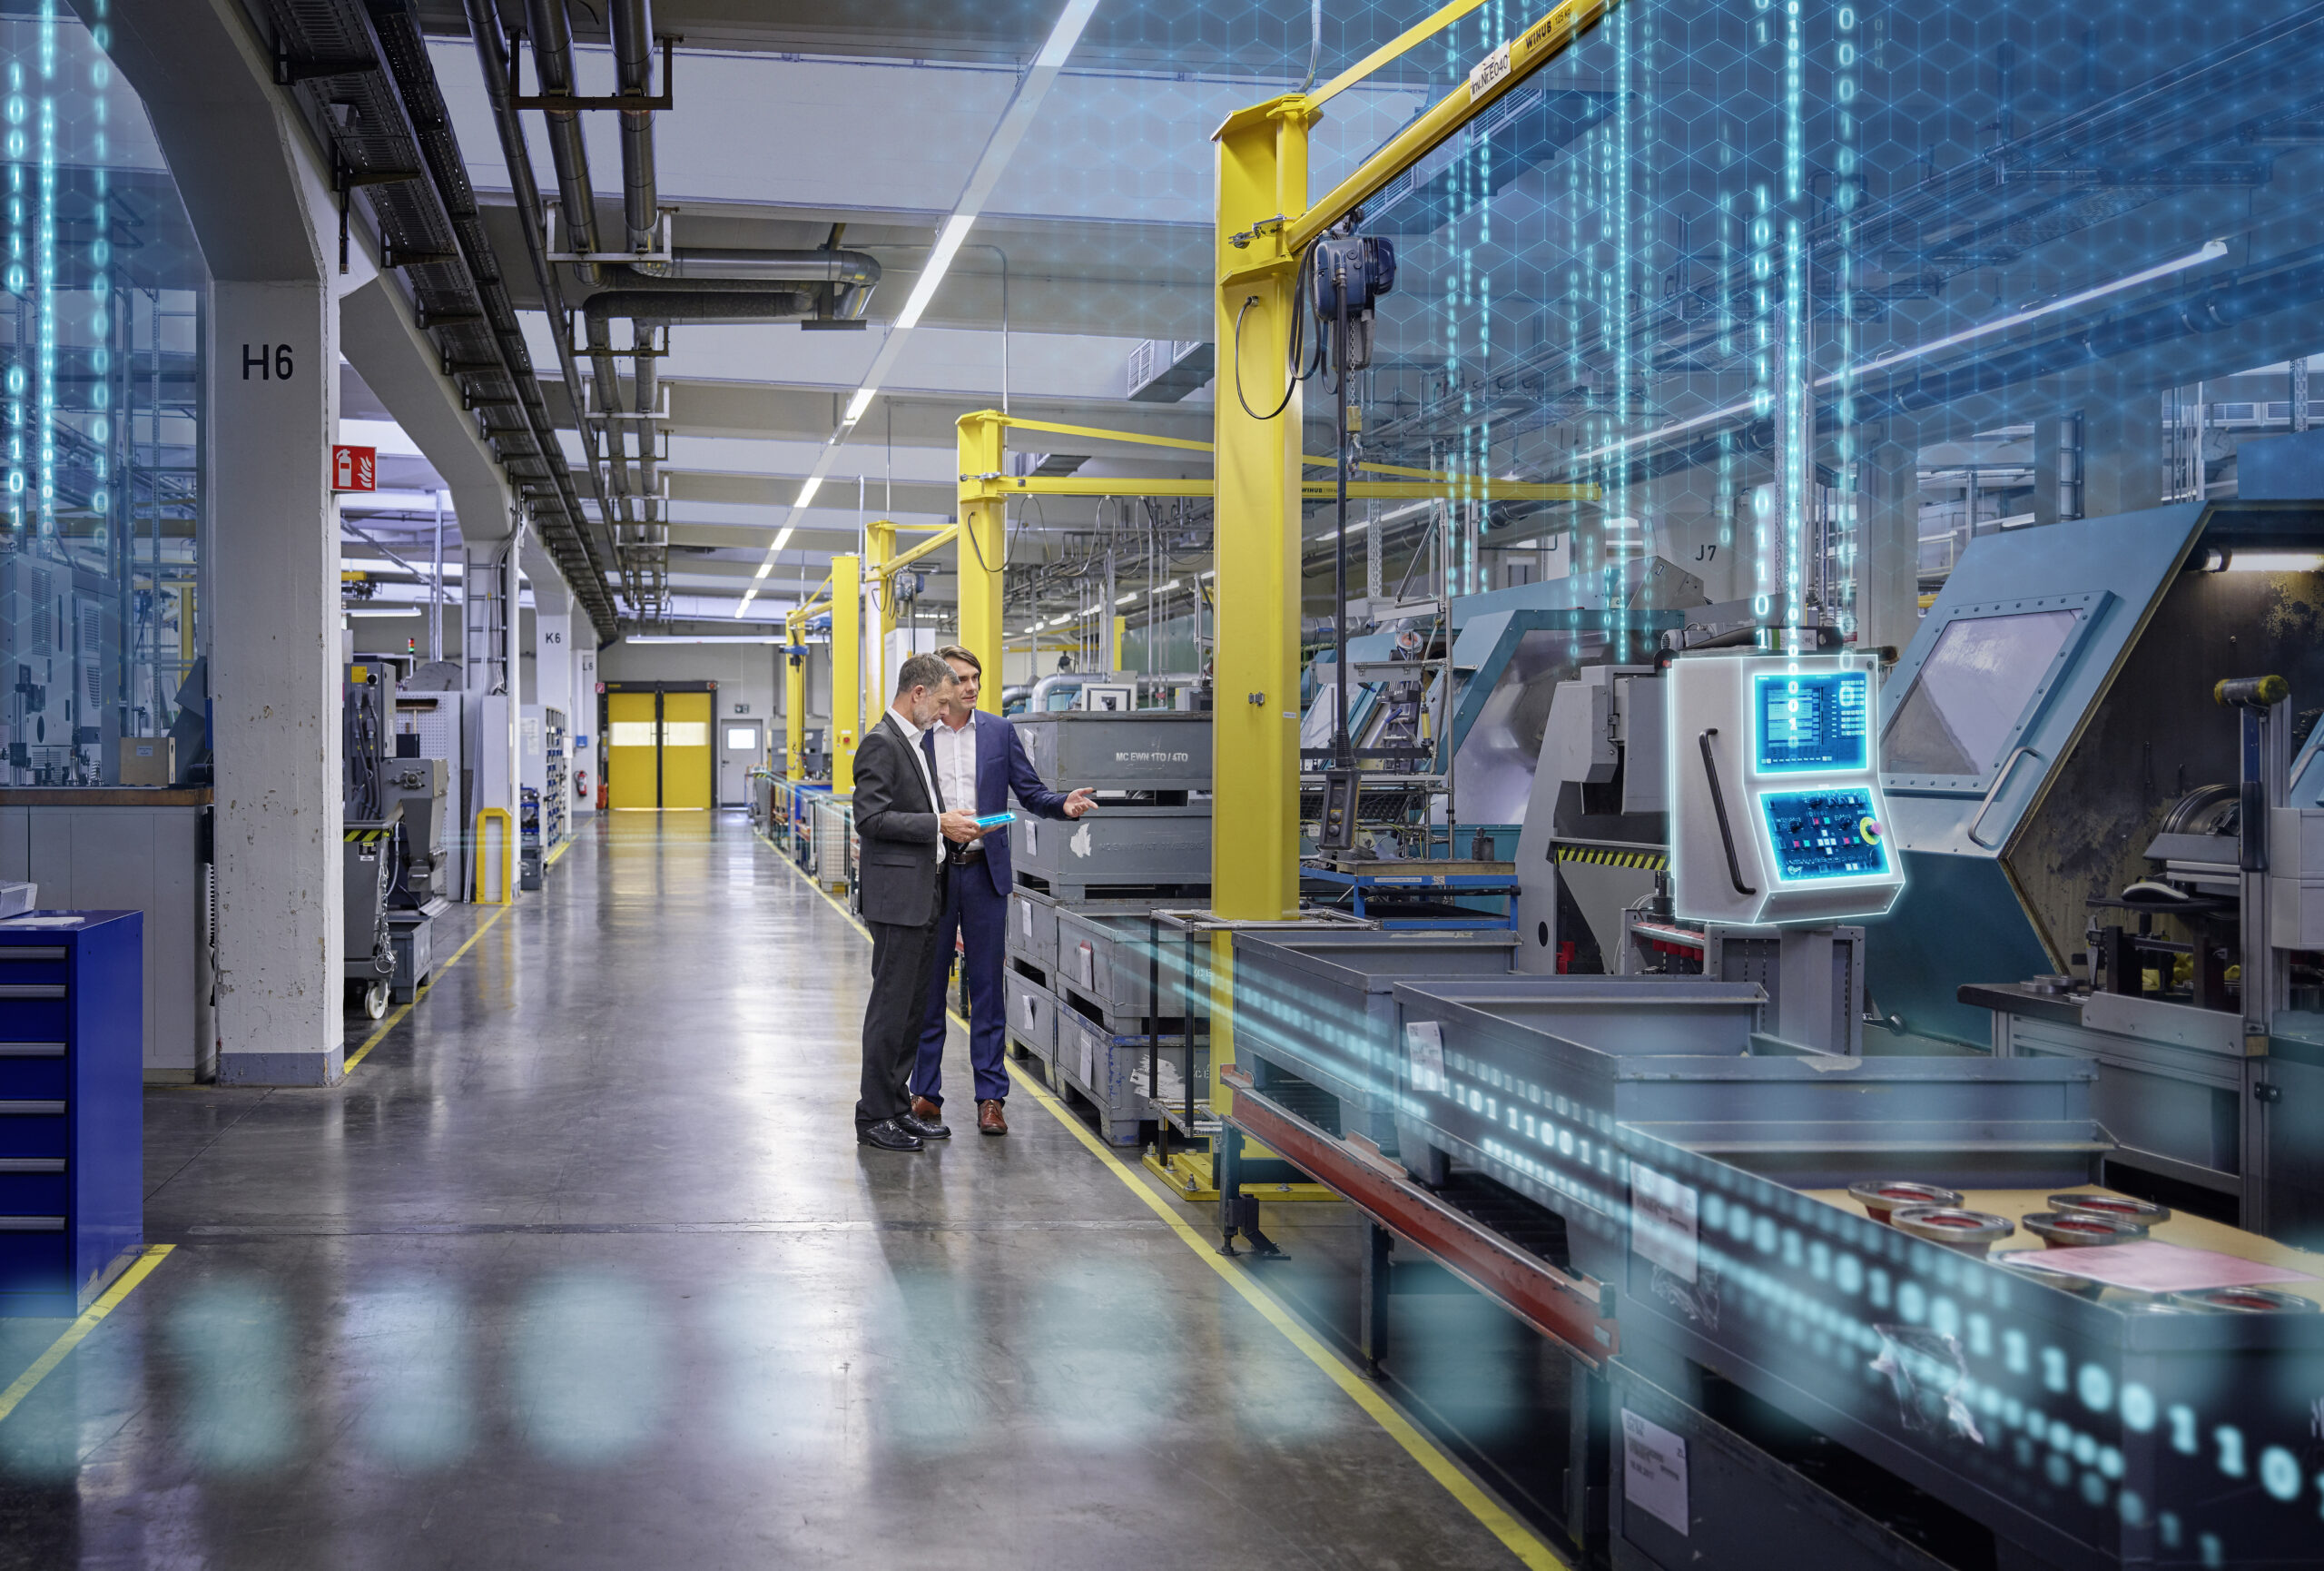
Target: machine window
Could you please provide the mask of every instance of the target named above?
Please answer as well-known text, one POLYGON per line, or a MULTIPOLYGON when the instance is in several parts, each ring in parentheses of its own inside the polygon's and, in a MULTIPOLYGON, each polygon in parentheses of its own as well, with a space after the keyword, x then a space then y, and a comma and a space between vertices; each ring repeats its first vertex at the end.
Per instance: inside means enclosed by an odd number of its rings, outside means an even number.
POLYGON ((1995 764, 2032 697, 2075 626, 2079 614, 2071 609, 1956 619, 1945 628, 1910 688, 1898 704, 1885 736, 1883 767, 1894 774, 1981 777, 1995 764))
POLYGON ((746 751, 755 748, 757 740, 755 727, 728 727, 726 736, 726 745, 729 750, 746 751))

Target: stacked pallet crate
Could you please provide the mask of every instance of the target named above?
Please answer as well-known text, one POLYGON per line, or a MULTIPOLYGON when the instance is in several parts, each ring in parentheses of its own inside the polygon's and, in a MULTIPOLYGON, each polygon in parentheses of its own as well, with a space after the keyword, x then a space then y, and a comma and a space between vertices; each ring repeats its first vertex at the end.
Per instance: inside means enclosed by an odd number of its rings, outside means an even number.
MULTIPOLYGON (((1175 711, 1075 712, 1020 716, 1015 720, 1037 771, 1058 791, 1086 787, 1098 795, 1098 810, 1071 823, 1020 816, 1010 831, 1014 873, 1005 980, 1008 1040, 1019 1055, 1039 1061, 1049 1081, 1093 1111, 1109 1141, 1136 1145, 1154 1082, 1171 1101, 1182 1092, 1187 1010, 1182 938, 1165 931, 1157 947, 1154 911, 1206 905, 1209 896, 1211 732, 1209 715, 1175 711)), ((1201 1030, 1196 1027, 1196 1079, 1208 1076, 1201 1030)))

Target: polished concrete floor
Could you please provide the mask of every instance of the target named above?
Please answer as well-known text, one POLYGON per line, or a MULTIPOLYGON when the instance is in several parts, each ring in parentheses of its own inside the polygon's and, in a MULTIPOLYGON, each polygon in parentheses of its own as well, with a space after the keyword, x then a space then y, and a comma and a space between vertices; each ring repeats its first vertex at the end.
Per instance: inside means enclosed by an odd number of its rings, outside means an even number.
MULTIPOLYGON (((868 943, 734 816, 598 818, 535 894, 496 924, 337 1090, 153 1092, 147 1098, 148 1238, 177 1249, 0 1427, 0 1567, 909 1566, 1452 1567, 1514 1565, 1512 1553, 1055 1118, 1020 1092, 1005 1141, 964 1135, 917 1157, 860 1151, 850 1125, 868 943)), ((1446 1371, 1503 1428, 1524 1427, 1489 1358, 1446 1371)), ((0 1322, 0 1386, 32 1362, 63 1322, 0 1322)), ((1350 1220, 1317 1213, 1301 1226, 1317 1262, 1344 1253, 1350 1220)))

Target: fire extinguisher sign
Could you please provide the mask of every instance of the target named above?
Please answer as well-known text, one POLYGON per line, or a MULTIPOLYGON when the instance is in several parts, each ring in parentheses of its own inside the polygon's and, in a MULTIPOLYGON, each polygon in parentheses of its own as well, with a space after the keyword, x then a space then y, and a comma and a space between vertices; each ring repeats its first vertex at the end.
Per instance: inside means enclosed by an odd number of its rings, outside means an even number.
POLYGON ((335 491, 369 492, 377 490, 377 450, 375 447, 363 446, 334 445, 331 450, 332 472, 331 489, 335 491))

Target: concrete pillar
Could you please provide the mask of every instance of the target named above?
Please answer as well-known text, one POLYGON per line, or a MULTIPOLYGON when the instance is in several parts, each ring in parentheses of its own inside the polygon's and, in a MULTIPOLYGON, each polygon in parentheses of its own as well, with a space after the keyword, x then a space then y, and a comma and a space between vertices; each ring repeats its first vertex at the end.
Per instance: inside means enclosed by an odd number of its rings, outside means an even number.
POLYGON ((1858 646, 1893 646, 1901 651, 1911 640, 1920 625, 1918 575, 1919 490, 1917 438, 1907 427, 1896 426, 1885 440, 1864 455, 1858 465, 1856 593, 1858 646))
POLYGON ((336 331, 332 296, 320 274, 310 282, 215 282, 208 321, 209 580, 212 587, 212 691, 216 766, 219 1079, 231 1084, 329 1085, 342 1077, 343 1020, 339 552, 337 509, 328 488, 328 451, 336 430, 336 331))
POLYGON ((579 817, 595 813, 597 789, 602 778, 598 745, 597 647, 594 627, 586 617, 576 615, 571 655, 574 710, 571 716, 574 776, 577 789, 571 809, 577 829, 579 817))

